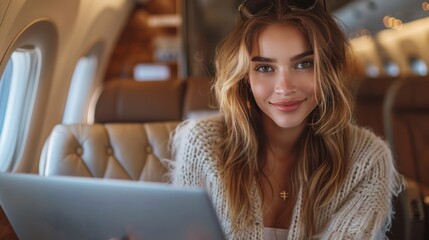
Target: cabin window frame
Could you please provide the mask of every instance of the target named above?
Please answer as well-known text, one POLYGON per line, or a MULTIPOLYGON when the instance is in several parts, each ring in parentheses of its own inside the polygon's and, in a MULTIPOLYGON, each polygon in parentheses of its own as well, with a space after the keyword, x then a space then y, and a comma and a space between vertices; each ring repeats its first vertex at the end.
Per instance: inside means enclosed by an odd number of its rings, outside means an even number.
POLYGON ((2 130, 0 136, 0 151, 2 154, 0 160, 0 171, 8 171, 13 160, 18 154, 21 149, 22 143, 29 129, 29 123, 34 107, 35 99, 40 78, 41 64, 41 53, 39 49, 29 46, 20 48, 16 48, 10 56, 7 65, 11 64, 12 68, 6 67, 2 77, 6 74, 10 74, 10 82, 7 99, 2 130))
POLYGON ((77 61, 70 83, 69 89, 62 119, 62 124, 71 124, 84 123, 89 124, 93 123, 93 118, 91 114, 94 97, 97 93, 97 89, 103 84, 99 82, 100 75, 101 57, 104 51, 104 43, 100 41, 90 47, 77 61))
POLYGON ((80 58, 77 63, 71 79, 71 81, 62 121, 63 124, 67 124, 86 123, 87 109, 91 98, 92 92, 92 88, 88 87, 94 82, 99 64, 99 59, 95 54, 90 54, 80 58))
POLYGON ((9 100, 9 95, 12 76, 13 68, 13 60, 9 59, 0 79, 0 138, 1 136, 2 130, 4 126, 4 120, 5 120, 7 104, 9 100))
MULTIPOLYGON (((12 30, 7 34, 13 36, 8 39, 5 39, 5 43, 8 47, 0 66, 2 72, 14 52, 19 49, 21 51, 33 51, 37 56, 38 67, 32 78, 33 89, 28 91, 26 95, 27 99, 21 112, 22 118, 16 123, 19 124, 18 132, 15 132, 17 141, 13 153, 12 157, 7 157, 4 153, 0 154, 0 172, 22 172, 35 173, 38 169, 39 159, 44 143, 50 132, 51 128, 50 126, 55 119, 52 118, 53 111, 50 111, 50 104, 49 98, 57 96, 51 96, 50 91, 53 85, 53 79, 58 49, 58 40, 59 34, 56 25, 48 19, 44 18, 12 30)), ((1 148, 4 148, 4 143, 0 142, 1 148)))

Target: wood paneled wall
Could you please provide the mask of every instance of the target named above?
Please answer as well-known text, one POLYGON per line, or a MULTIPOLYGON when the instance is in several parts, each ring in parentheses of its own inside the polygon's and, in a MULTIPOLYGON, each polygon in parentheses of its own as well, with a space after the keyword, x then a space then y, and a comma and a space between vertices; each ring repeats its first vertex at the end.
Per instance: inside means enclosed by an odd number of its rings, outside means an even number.
MULTIPOLYGON (((174 14, 180 14, 180 12, 178 0, 159 0, 155 1, 151 1, 147 4, 141 5, 137 5, 126 24, 122 33, 119 38, 112 54, 106 71, 105 80, 107 81, 111 79, 133 79, 133 70, 136 64, 141 63, 157 63, 154 57, 155 53, 155 38, 162 36, 179 36, 180 30, 176 27, 152 27, 148 25, 148 19, 151 15, 174 14)), ((169 62, 162 62, 170 67, 172 79, 176 79, 178 74, 178 61, 171 61, 169 62)))

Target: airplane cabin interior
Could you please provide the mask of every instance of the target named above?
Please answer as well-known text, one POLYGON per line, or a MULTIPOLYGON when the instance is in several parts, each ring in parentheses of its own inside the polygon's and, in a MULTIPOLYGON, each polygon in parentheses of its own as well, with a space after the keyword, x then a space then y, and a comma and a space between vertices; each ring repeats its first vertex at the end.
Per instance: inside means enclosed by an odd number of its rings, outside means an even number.
MULTIPOLYGON (((187 119, 196 119, 217 114, 216 100, 211 88, 215 72, 213 59, 217 44, 233 27, 237 17, 240 0, 52 0, 0 0, 0 172, 34 174, 44 176, 72 176, 152 182, 165 182, 164 176, 167 171, 163 159, 171 159, 169 136, 178 124, 187 119)), ((354 72, 345 80, 355 99, 354 121, 359 125, 367 127, 386 141, 392 149, 398 170, 407 179, 407 186, 395 201, 395 215, 388 239, 409 240, 429 239, 429 51, 429 1, 417 0, 326 0, 328 10, 336 16, 351 43, 355 58, 354 72)), ((0 210, 0 239, 19 239, 5 214, 0 210)))

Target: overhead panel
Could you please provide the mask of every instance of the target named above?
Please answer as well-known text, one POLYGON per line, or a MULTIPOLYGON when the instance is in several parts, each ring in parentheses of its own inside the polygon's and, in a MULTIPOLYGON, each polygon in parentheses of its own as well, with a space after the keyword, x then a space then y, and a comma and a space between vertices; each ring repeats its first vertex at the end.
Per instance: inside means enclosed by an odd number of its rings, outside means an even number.
POLYGON ((5 15, 10 2, 10 0, 0 0, 0 26, 2 23, 3 19, 5 15))

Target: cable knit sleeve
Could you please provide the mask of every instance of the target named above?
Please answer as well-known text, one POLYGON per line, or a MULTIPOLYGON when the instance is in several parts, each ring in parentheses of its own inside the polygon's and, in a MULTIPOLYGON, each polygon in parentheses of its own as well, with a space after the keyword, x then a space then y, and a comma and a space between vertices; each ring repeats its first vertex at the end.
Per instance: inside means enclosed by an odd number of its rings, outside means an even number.
POLYGON ((172 138, 172 150, 174 162, 170 175, 172 183, 175 185, 193 187, 203 187, 204 182, 202 165, 200 160, 201 156, 199 149, 201 149, 200 143, 197 134, 195 121, 185 121, 177 127, 172 138))
POLYGON ((172 183, 180 186, 201 187, 209 190, 214 178, 218 173, 216 166, 215 154, 213 149, 220 134, 220 124, 217 118, 209 118, 196 121, 186 121, 177 127, 173 135, 172 140, 173 165, 169 173, 172 183))
POLYGON ((347 183, 341 191, 346 194, 333 200, 339 201, 333 205, 340 206, 333 214, 330 221, 326 227, 321 239, 385 239, 386 233, 389 229, 393 212, 392 207, 392 200, 393 196, 398 194, 401 189, 401 179, 395 168, 391 152, 387 146, 381 139, 377 138, 364 129, 356 142, 358 146, 352 153, 352 158, 356 159, 351 169, 347 183))

